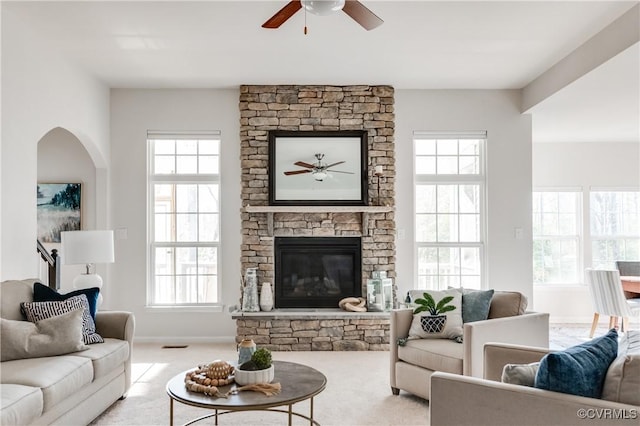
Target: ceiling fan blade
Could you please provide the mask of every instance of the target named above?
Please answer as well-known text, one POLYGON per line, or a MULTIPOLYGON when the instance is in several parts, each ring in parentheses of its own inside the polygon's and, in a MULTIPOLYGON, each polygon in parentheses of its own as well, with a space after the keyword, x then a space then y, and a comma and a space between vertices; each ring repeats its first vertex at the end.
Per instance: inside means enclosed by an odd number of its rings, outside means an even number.
POLYGON ((337 165, 344 163, 346 162, 344 161, 340 161, 335 163, 325 166, 327 167, 324 167, 325 170, 337 165))
POLYGON ((290 175, 294 175, 307 173, 311 173, 311 170, 296 170, 294 171, 285 171, 284 174, 288 176, 290 175))
POLYGON ((299 10, 302 6, 300 0, 292 0, 263 24, 262 25, 263 28, 274 29, 278 28, 299 10))
POLYGON ((352 172, 348 172, 335 170, 331 170, 330 173, 336 173, 351 174, 355 174, 352 172))
POLYGON ((376 15, 369 9, 358 1, 356 0, 347 0, 342 10, 364 28, 369 31, 381 25, 384 21, 376 15))
POLYGON ((302 167, 313 169, 315 168, 315 166, 311 164, 305 162, 299 161, 298 161, 293 164, 302 167))

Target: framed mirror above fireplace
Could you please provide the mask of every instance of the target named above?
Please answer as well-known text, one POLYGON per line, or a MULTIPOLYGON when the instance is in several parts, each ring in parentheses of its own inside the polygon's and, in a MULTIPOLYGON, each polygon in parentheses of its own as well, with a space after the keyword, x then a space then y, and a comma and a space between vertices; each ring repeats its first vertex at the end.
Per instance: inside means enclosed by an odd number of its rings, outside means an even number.
POLYGON ((367 188, 368 140, 367 132, 363 130, 345 131, 269 131, 269 205, 332 205, 355 206, 368 204, 367 188))
POLYGON ((362 246, 360 237, 276 237, 274 241, 275 261, 275 271, 274 292, 276 308, 337 308, 340 300, 346 297, 360 297, 362 293, 362 246))

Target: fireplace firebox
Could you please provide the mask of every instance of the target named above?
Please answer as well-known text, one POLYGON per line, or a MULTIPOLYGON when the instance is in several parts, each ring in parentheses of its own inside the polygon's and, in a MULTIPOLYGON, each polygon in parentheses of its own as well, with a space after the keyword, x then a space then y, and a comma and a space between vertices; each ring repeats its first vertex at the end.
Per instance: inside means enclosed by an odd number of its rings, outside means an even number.
POLYGON ((336 308, 341 299, 347 297, 358 297, 362 295, 361 241, 360 237, 276 237, 274 241, 275 261, 274 303, 276 308, 336 308))

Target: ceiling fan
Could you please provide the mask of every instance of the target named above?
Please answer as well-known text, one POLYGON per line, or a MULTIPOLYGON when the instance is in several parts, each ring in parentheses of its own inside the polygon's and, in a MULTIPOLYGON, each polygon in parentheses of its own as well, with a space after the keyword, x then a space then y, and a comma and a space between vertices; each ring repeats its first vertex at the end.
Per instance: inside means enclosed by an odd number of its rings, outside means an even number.
MULTIPOLYGON (((313 177, 316 181, 322 181, 329 175, 328 170, 329 169, 340 164, 346 163, 343 161, 336 162, 328 165, 322 161, 325 155, 321 153, 317 153, 314 155, 318 162, 311 164, 299 160, 293 164, 304 168, 304 169, 289 171, 285 171, 284 174, 288 176, 301 174, 312 173, 313 177)), ((332 173, 355 174, 352 172, 348 172, 336 170, 331 170, 332 173)))
POLYGON ((341 10, 348 15, 365 29, 368 31, 380 26, 384 21, 381 19, 365 6, 356 0, 292 0, 262 25, 263 28, 274 29, 278 28, 304 6, 305 10, 318 15, 328 15, 341 10))

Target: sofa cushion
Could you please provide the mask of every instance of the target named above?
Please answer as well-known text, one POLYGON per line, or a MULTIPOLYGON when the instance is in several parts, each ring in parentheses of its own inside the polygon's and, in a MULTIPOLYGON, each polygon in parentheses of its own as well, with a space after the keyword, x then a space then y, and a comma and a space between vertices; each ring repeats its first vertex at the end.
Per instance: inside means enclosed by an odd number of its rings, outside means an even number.
POLYGON ((103 343, 102 337, 96 333, 95 322, 91 316, 87 297, 83 294, 61 301, 33 302, 25 302, 21 303, 21 307, 27 319, 32 322, 35 322, 81 308, 84 310, 83 315, 83 339, 86 344, 103 343))
POLYGON ((519 292, 503 291, 495 291, 492 298, 488 318, 491 319, 522 315, 526 310, 528 303, 526 296, 519 292))
POLYGON ((80 390, 93 380, 93 370, 91 360, 87 358, 69 355, 63 355, 54 357, 36 358, 9 361, 2 363, 0 374, 0 382, 4 384, 8 383, 41 388, 43 396, 43 411, 46 411, 80 390))
POLYGON ((421 339, 407 341, 406 346, 398 346, 398 355, 399 359, 411 364, 435 371, 442 371, 457 374, 463 374, 463 368, 464 346, 451 340, 443 339, 430 339, 426 340, 421 339))
POLYGON ((606 400, 640 406, 640 331, 636 330, 630 330, 622 337, 619 347, 618 355, 609 367, 605 377, 601 398, 606 400))
POLYGON ((2 282, 0 286, 0 317, 12 320, 24 320, 25 318, 20 309, 20 302, 32 302, 33 292, 33 284, 38 280, 8 280, 2 282))
POLYGON ((40 388, 14 384, 0 384, 0 424, 5 425, 27 425, 31 423, 43 413, 43 396, 40 388))
POLYGON ((83 309, 77 309, 70 312, 33 323, 26 321, 16 321, 0 318, 0 360, 4 362, 9 360, 60 355, 87 349, 83 342, 82 327, 82 321, 83 309))
POLYGON ((83 294, 86 296, 88 301, 90 314, 95 322, 99 296, 100 296, 100 289, 97 287, 75 290, 65 294, 61 294, 45 285, 36 282, 33 286, 33 302, 56 301, 60 301, 65 300, 71 297, 83 294))
MULTIPOLYGON (((421 312, 414 315, 408 334, 410 339, 457 339, 461 341, 463 332, 462 327, 462 293, 457 289, 450 289, 439 291, 431 290, 427 291, 423 290, 410 290, 410 296, 413 303, 419 298, 424 298, 424 293, 429 293, 437 305, 443 298, 451 296, 453 298, 449 304, 455 308, 443 314, 446 316, 446 321, 441 331, 427 331, 423 325, 423 318, 430 315, 428 311, 421 312)), ((420 305, 413 305, 416 307, 420 305)))
POLYGON ((594 398, 600 398, 606 373, 609 367, 616 357, 618 349, 617 333, 616 329, 611 329, 607 334, 582 344, 571 347, 563 351, 551 352, 543 357, 535 380, 535 387, 546 390, 594 398))
POLYGON ((86 357, 92 361, 94 374, 94 380, 104 376, 114 371, 118 366, 122 366, 129 357, 129 346, 127 342, 122 340, 110 338, 104 338, 104 343, 100 345, 91 345, 88 350, 80 352, 74 353, 74 356, 86 357))

